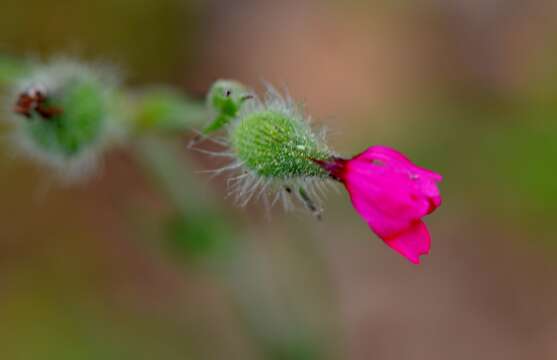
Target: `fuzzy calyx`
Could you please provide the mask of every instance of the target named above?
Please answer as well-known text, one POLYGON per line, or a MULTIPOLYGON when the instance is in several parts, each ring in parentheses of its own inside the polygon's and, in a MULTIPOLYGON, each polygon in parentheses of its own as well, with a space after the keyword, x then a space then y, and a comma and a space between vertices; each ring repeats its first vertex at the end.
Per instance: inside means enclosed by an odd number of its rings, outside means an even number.
POLYGON ((245 166, 259 176, 284 179, 296 177, 327 177, 328 173, 313 161, 316 160, 324 160, 332 157, 327 149, 313 134, 308 124, 302 120, 277 111, 269 110, 252 112, 242 119, 232 131, 231 136, 232 146, 239 160, 243 162, 245 166))

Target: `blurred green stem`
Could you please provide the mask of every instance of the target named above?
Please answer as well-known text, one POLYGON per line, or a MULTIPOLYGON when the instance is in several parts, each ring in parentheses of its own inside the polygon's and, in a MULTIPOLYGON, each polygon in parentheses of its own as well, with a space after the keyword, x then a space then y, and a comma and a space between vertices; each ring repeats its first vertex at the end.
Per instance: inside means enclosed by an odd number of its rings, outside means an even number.
POLYGON ((194 177, 185 157, 180 155, 185 151, 185 145, 182 150, 176 142, 166 139, 161 139, 157 137, 145 137, 137 142, 136 151, 136 157, 139 162, 158 185, 158 186, 178 210, 183 213, 192 213, 209 211, 214 205, 214 200, 205 187, 194 177))
POLYGON ((175 89, 164 87, 155 87, 143 91, 134 97, 133 106, 135 110, 134 123, 136 129, 145 134, 151 132, 182 133, 189 130, 202 127, 207 121, 207 112, 205 104, 190 98, 175 89))
POLYGON ((312 327, 305 324, 303 318, 275 317, 286 308, 288 301, 271 296, 278 291, 277 285, 267 282, 271 265, 267 263, 267 259, 258 259, 248 241, 224 219, 218 205, 205 186, 196 179, 189 166, 178 143, 159 138, 149 137, 138 142, 136 155, 138 160, 178 210, 185 217, 201 214, 205 216, 218 216, 224 231, 221 235, 226 237, 230 247, 223 257, 215 253, 209 254, 206 270, 214 272, 230 291, 250 335, 253 339, 270 358, 299 359, 320 359, 325 357, 315 340, 319 338, 312 327))

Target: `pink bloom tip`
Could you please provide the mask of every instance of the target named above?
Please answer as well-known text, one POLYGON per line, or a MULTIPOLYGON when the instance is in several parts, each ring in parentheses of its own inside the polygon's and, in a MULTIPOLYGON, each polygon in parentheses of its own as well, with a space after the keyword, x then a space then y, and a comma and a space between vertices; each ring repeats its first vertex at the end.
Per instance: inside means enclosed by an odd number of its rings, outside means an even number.
POLYGON ((380 146, 373 146, 349 160, 335 158, 328 161, 316 161, 322 168, 328 171, 331 177, 343 183, 349 193, 353 206, 375 234, 381 238, 386 244, 415 264, 420 263, 420 256, 430 252, 430 234, 421 218, 431 213, 441 205, 442 199, 437 185, 442 179, 441 175, 429 170, 417 166, 401 153, 391 148, 380 146))

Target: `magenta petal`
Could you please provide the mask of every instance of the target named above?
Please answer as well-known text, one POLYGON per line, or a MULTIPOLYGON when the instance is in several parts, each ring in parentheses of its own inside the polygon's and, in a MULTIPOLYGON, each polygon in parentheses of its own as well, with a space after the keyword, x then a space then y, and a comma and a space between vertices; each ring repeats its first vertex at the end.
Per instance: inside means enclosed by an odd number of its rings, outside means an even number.
POLYGON ((419 263, 419 256, 429 252, 430 244, 430 237, 427 229, 421 218, 431 213, 441 205, 442 199, 437 184, 442 179, 441 175, 429 170, 417 166, 401 153, 393 149, 381 146, 374 146, 349 160, 336 160, 333 167, 328 167, 334 170, 333 177, 344 183, 350 195, 354 207, 374 232, 391 247, 414 263, 419 263))
POLYGON ((393 237, 388 239, 383 239, 386 244, 415 264, 419 264, 421 255, 428 254, 430 249, 430 236, 425 224, 421 221, 415 221, 409 228, 393 237))

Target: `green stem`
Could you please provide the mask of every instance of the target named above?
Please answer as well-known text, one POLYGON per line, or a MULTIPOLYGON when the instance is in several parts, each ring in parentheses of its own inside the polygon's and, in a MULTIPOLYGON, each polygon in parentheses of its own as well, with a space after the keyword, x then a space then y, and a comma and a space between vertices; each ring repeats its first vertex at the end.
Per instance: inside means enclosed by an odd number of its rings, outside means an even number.
MULTIPOLYGON (((319 346, 314 342, 315 336, 311 327, 307 327, 297 319, 277 318, 272 315, 281 312, 285 305, 284 300, 268 296, 277 291, 277 285, 267 282, 266 275, 272 266, 262 259, 257 259, 245 237, 223 219, 221 225, 225 228, 224 233, 231 245, 224 258, 212 253, 207 270, 213 272, 228 288, 233 299, 250 334, 266 354, 273 356, 295 356, 300 355, 304 358, 313 359, 321 358, 319 346)), ((136 157, 177 209, 186 216, 202 214, 206 216, 215 216, 222 213, 218 208, 217 202, 212 198, 208 190, 193 175, 187 162, 180 152, 184 151, 175 143, 151 137, 138 141, 136 157)), ((299 194, 304 198, 308 194, 299 194)))
POLYGON ((209 192, 193 174, 191 170, 192 166, 188 166, 187 160, 182 154, 185 150, 185 146, 181 149, 176 142, 167 141, 154 137, 146 137, 137 141, 136 152, 136 157, 139 162, 158 185, 161 190, 165 192, 167 197, 180 212, 187 213, 209 212, 211 208, 214 208, 215 201, 209 192))

